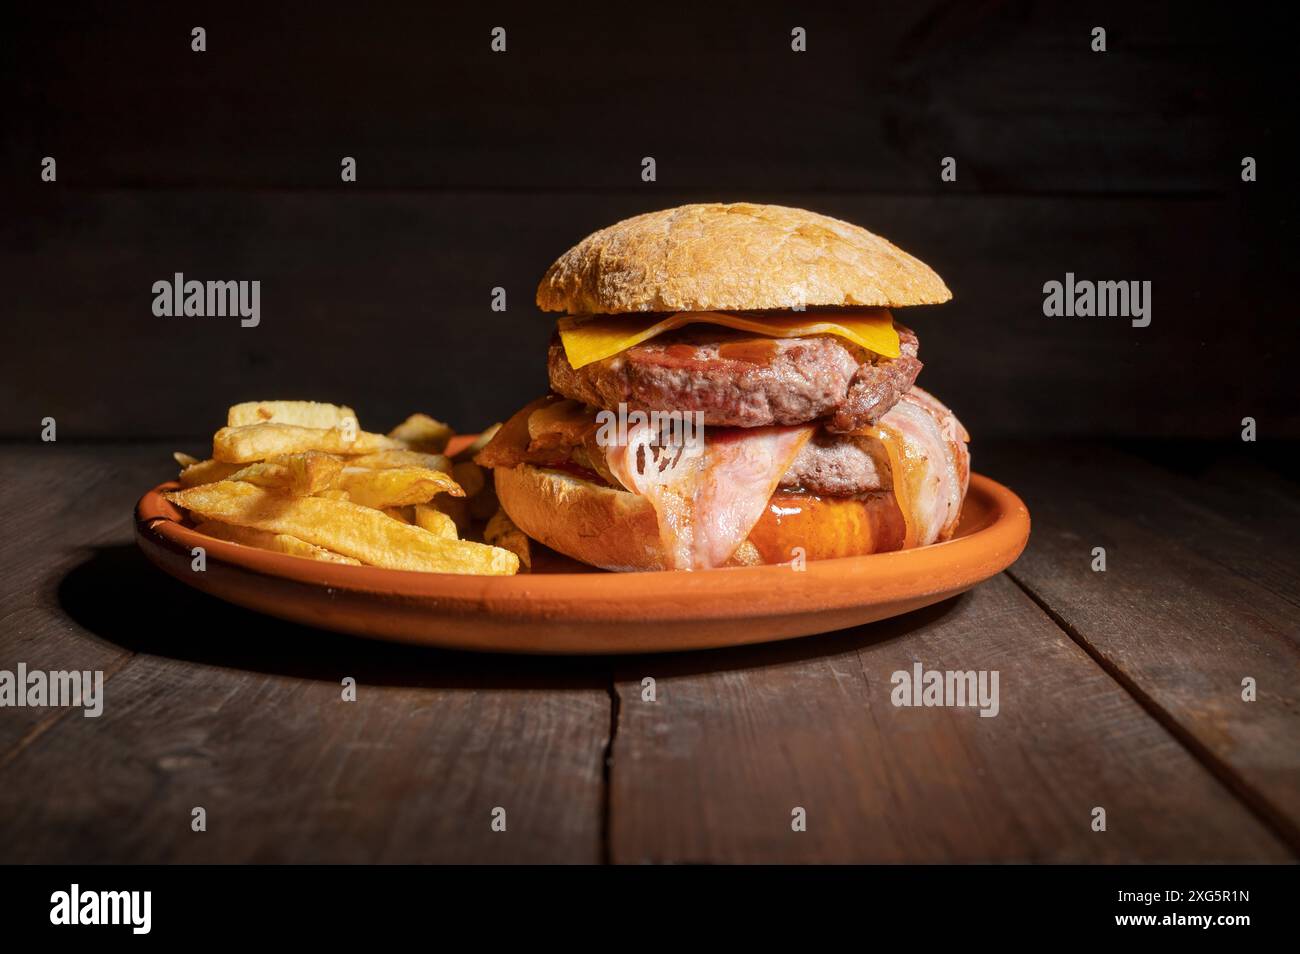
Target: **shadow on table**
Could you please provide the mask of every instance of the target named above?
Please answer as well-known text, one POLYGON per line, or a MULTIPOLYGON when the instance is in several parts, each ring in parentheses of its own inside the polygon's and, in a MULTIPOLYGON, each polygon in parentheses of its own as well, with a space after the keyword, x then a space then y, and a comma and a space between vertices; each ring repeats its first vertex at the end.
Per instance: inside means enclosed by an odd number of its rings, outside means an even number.
MULTIPOLYGON (((650 666, 643 656, 609 657, 493 655, 371 641, 275 619, 221 601, 186 586, 157 570, 132 543, 95 548, 90 557, 67 572, 57 585, 57 601, 72 620, 97 637, 131 651, 208 665, 335 682, 342 671, 369 685, 499 688, 609 688, 611 671, 650 666)), ((828 634, 756 646, 654 656, 656 669, 681 675, 785 664, 846 652, 933 625, 960 604, 961 596, 891 620, 828 634)))

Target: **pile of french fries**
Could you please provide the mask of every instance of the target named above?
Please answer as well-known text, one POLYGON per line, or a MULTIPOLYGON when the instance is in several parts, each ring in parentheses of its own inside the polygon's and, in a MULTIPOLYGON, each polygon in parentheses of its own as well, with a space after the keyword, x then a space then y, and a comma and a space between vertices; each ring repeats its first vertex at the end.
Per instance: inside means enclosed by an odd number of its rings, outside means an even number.
POLYGON ((509 575, 531 567, 530 542, 500 509, 486 472, 471 460, 496 430, 490 429, 452 458, 443 453, 454 431, 426 414, 414 414, 387 435, 361 431, 355 412, 346 406, 304 401, 263 401, 237 404, 228 410, 227 425, 215 433, 209 460, 176 453, 181 489, 164 495, 170 502, 188 512, 200 533, 239 544, 327 562, 442 573, 509 575), (480 543, 466 537, 475 535, 476 521, 487 521, 480 543))

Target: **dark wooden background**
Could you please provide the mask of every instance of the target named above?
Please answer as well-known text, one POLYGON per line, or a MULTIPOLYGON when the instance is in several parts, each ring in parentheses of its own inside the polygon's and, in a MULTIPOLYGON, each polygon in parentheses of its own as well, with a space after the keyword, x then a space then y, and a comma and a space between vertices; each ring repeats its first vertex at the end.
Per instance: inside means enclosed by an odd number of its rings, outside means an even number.
POLYGON ((924 384, 957 408, 976 436, 1113 435, 1235 439, 1243 416, 1258 418, 1261 438, 1300 436, 1289 371, 1298 349, 1287 286, 1294 231, 1286 148, 1289 33, 1233 6, 930 2, 879 8, 774 11, 747 3, 604 10, 598 18, 549 6, 451 11, 441 5, 267 4, 251 7, 159 4, 65 5, 24 14, 6 39, 5 210, 0 271, 9 311, 0 327, 7 395, 0 407, 0 435, 34 439, 46 414, 58 419, 60 439, 207 435, 233 400, 292 395, 352 403, 375 428, 421 407, 469 430, 499 418, 546 387, 542 353, 551 325, 531 304, 536 282, 550 261, 585 233, 629 214, 688 201, 753 199, 805 206, 867 225, 933 264, 955 292, 955 302, 905 315, 921 334, 924 384), (1071 270, 1081 277, 1153 281, 1153 325, 1135 330, 1122 320, 1048 320, 1041 315, 1042 284, 1071 270), (261 279, 263 324, 153 317, 151 284, 178 271, 197 279, 261 279), (1259 182, 1240 182, 1241 156, 1259 160, 1259 182), (506 26, 508 53, 490 53, 489 30, 506 26), (940 157, 958 159, 958 182, 939 181, 940 157), (1090 52, 1092 26, 1108 28, 1108 53, 1090 52), (789 51, 793 25, 808 29, 809 52, 789 51), (357 158, 359 182, 338 180, 343 155, 357 158), (490 288, 507 288, 509 312, 490 311, 490 288), (58 159, 58 183, 38 179, 44 155, 58 159), (657 158, 658 182, 640 182, 640 158, 657 158), (208 52, 190 52, 193 25, 207 28, 208 52))

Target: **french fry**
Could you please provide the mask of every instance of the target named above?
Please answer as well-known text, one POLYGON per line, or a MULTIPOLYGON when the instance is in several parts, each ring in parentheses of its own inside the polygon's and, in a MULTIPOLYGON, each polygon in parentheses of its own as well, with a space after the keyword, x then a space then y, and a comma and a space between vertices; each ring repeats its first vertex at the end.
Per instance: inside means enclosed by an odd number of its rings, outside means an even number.
POLYGON ((277 489, 299 496, 315 494, 334 487, 343 469, 343 461, 337 457, 319 452, 311 451, 301 454, 285 455, 250 464, 232 474, 228 479, 247 482, 271 489, 277 489))
POLYGON ((481 432, 477 438, 455 455, 455 460, 472 460, 491 440, 502 427, 502 423, 498 422, 481 432))
POLYGON ((499 509, 489 520, 484 530, 484 543, 506 549, 515 554, 524 568, 531 569, 531 540, 513 522, 503 509, 499 509))
POLYGON ((483 468, 471 462, 466 461, 453 464, 451 475, 462 488, 466 497, 473 497, 482 491, 485 485, 485 476, 483 468))
POLYGON ((171 503, 207 519, 292 536, 370 565, 394 569, 468 574, 509 575, 518 571, 518 556, 506 549, 441 537, 419 527, 396 521, 379 511, 355 504, 321 497, 287 497, 245 482, 226 481, 164 494, 171 503))
POLYGON ((458 535, 457 527, 451 517, 428 504, 416 504, 413 508, 414 524, 434 534, 451 539, 456 539, 458 535))
POLYGON ((422 467, 450 474, 452 470, 451 460, 443 454, 434 454, 404 449, 402 450, 388 450, 349 458, 347 462, 348 466, 376 469, 407 466, 422 467))
POLYGON ((401 442, 413 450, 434 453, 440 453, 454 434, 454 430, 450 426, 422 413, 417 413, 411 415, 391 431, 388 436, 401 442))
POLYGON ((254 401, 234 405, 228 409, 227 426, 237 427, 268 423, 278 423, 306 427, 326 429, 345 426, 344 422, 350 419, 353 430, 359 430, 356 413, 350 407, 307 401, 254 401))
POLYGON ((277 458, 270 461, 258 461, 244 466, 232 473, 227 479, 247 482, 270 489, 287 490, 291 480, 291 475, 289 469, 286 465, 274 462, 277 458))
POLYGON ((330 428, 311 428, 288 424, 267 423, 245 426, 225 427, 216 432, 213 439, 213 457, 219 461, 231 463, 249 463, 277 456, 315 451, 336 454, 368 454, 383 450, 402 448, 401 444, 385 436, 342 427, 330 428))
POLYGON ((183 490, 165 496, 203 522, 199 528, 210 536, 264 549, 324 561, 436 572, 503 574, 518 572, 520 553, 530 563, 529 541, 500 510, 490 475, 472 460, 501 427, 495 424, 452 458, 443 453, 454 430, 426 414, 413 414, 386 436, 360 431, 355 412, 347 406, 305 401, 253 401, 229 407, 226 425, 214 435, 212 459, 202 460, 181 452, 174 453, 183 490), (499 548, 461 539, 471 530, 471 519, 488 521, 499 548))
POLYGON ((300 495, 308 495, 335 487, 344 467, 344 462, 336 456, 313 451, 302 454, 289 455, 286 460, 292 474, 291 492, 300 495))
POLYGON ((179 480, 182 486, 189 487, 201 485, 227 479, 230 475, 241 469, 241 465, 221 462, 214 460, 205 460, 186 466, 179 475, 179 480))
POLYGON ((398 467, 385 469, 346 468, 339 479, 338 486, 348 492, 353 503, 378 509, 427 502, 440 492, 459 497, 465 493, 449 474, 420 467, 398 467))
POLYGON ((294 536, 213 521, 206 521, 197 525, 196 530, 208 536, 266 550, 327 562, 351 565, 360 565, 360 561, 306 542, 294 536))

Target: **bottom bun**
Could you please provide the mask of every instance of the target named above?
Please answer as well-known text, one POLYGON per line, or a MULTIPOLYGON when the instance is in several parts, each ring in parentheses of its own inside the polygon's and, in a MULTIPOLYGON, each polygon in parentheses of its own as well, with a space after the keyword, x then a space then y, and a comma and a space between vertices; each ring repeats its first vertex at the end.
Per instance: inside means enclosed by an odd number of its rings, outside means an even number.
MULTIPOLYGON (((590 565, 617 571, 662 570, 670 567, 659 538, 656 513, 646 498, 556 470, 524 464, 494 468, 496 491, 501 504, 514 523, 529 536, 556 551, 590 565)), ((764 513, 727 565, 756 565, 863 555, 903 548, 906 531, 904 520, 891 492, 840 498, 778 492, 772 497, 764 513)))

